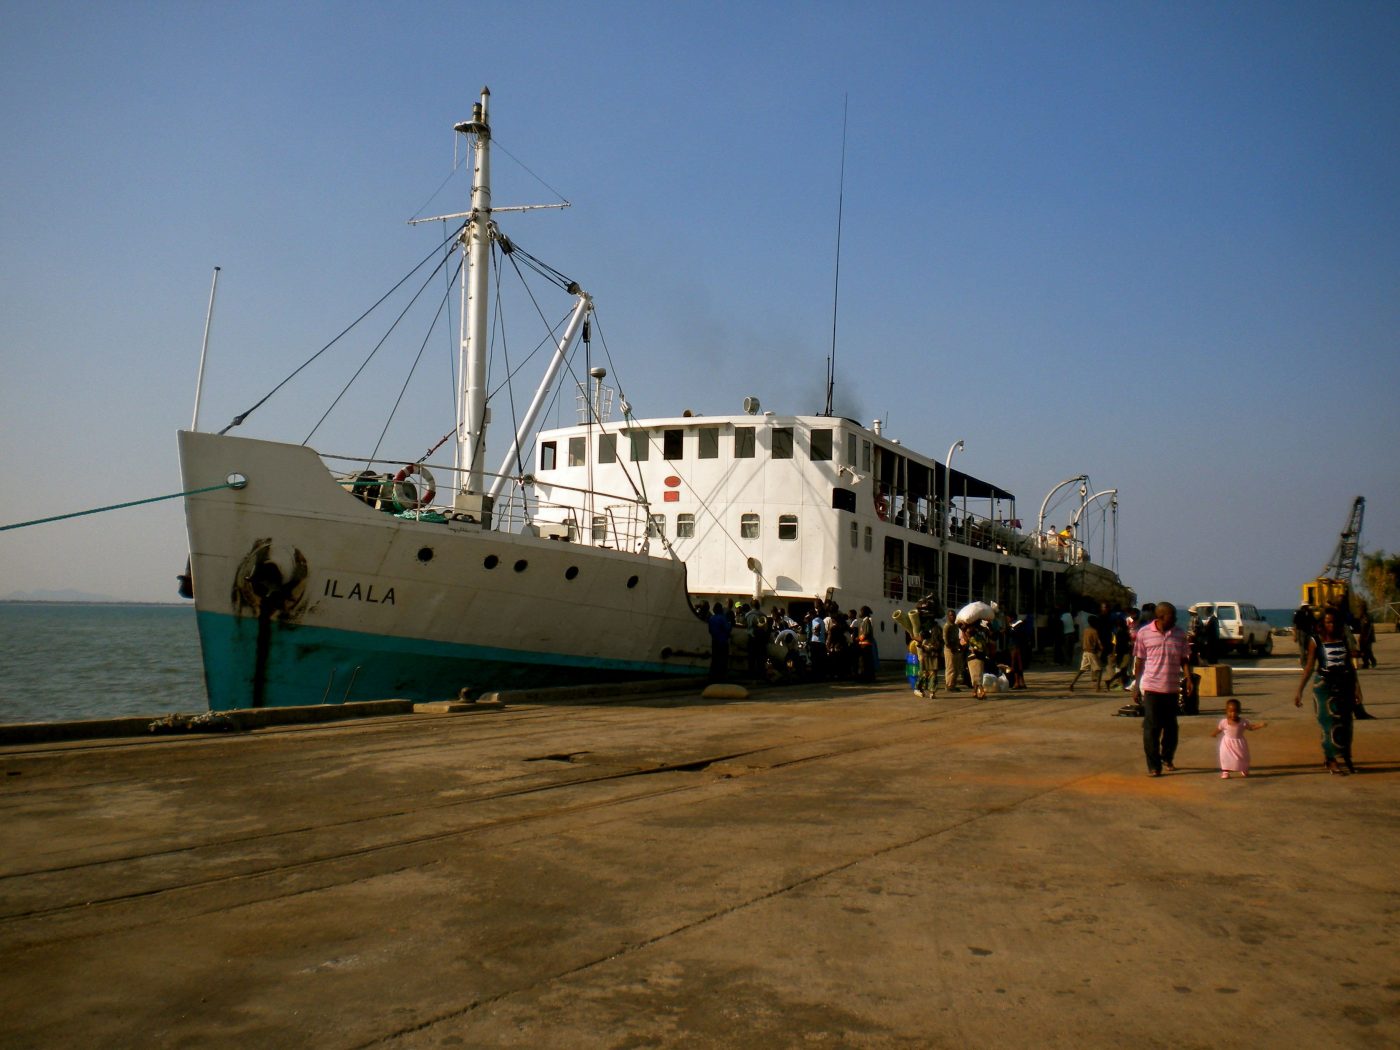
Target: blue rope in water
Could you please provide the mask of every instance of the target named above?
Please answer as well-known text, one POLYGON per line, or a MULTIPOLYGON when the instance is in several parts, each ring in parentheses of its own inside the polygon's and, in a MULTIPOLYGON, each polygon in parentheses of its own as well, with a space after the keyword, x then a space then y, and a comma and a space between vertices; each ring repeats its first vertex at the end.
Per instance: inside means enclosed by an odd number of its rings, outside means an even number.
POLYGON ((130 507, 234 487, 226 482, 215 485, 159 496, 43 518, 0 526, 0 531, 4 531, 130 507))

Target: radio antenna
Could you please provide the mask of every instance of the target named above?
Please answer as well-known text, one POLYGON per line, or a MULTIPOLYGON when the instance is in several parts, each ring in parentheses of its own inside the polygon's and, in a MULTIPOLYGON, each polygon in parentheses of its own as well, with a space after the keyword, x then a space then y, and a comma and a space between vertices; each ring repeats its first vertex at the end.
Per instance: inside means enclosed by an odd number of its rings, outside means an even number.
POLYGON ((837 227, 831 349, 827 364, 826 398, 824 415, 830 417, 833 413, 833 401, 839 295, 839 282, 842 223, 844 199, 844 168, 846 153, 848 102, 850 96, 846 93, 843 97, 843 109, 842 142, 838 196, 838 216, 837 227))

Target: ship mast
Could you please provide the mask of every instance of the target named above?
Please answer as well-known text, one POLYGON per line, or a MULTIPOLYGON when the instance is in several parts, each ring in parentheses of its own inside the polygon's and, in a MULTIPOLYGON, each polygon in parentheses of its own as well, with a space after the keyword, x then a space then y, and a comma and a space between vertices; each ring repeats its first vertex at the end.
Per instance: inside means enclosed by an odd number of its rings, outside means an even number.
POLYGON ((487 413, 488 296, 489 291, 491 223, 489 89, 483 87, 479 102, 473 108, 472 120, 456 124, 455 131, 474 138, 474 158, 470 216, 463 230, 462 243, 466 258, 462 287, 459 414, 457 436, 457 464, 460 481, 453 507, 460 511, 481 513, 481 496, 484 492, 487 413))

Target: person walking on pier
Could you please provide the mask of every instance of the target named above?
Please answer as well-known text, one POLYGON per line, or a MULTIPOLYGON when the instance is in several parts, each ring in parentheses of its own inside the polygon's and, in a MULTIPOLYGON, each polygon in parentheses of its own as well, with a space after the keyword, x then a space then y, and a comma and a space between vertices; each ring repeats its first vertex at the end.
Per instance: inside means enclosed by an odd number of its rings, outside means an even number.
POLYGON ((1139 627, 1134 644, 1134 700, 1143 706, 1143 743, 1149 776, 1158 777, 1164 770, 1175 771, 1174 758, 1178 741, 1177 704, 1182 677, 1188 674, 1190 654, 1185 631, 1176 626, 1176 609, 1170 602, 1160 602, 1153 607, 1154 620, 1139 627))
POLYGON ((1333 774, 1338 774, 1355 771, 1352 760, 1353 714, 1362 701, 1361 687, 1338 611, 1328 606, 1323 612, 1322 619, 1309 643, 1307 659, 1294 698, 1295 707, 1302 707, 1302 690, 1316 671, 1312 690, 1326 768, 1333 774))
POLYGON ((819 605, 810 614, 806 627, 808 652, 812 677, 819 680, 826 677, 826 662, 828 629, 822 610, 819 605))
POLYGON ((1241 716, 1241 705, 1237 699, 1231 698, 1226 701, 1225 715, 1212 733, 1212 737, 1220 737, 1219 752, 1220 779, 1228 779, 1230 772, 1239 772, 1242 777, 1248 777, 1250 765, 1249 745, 1245 737, 1246 731, 1260 730, 1267 726, 1267 722, 1253 723, 1241 716))
POLYGON ((1111 690, 1115 684, 1121 689, 1126 690, 1132 661, 1133 641, 1130 625, 1131 621, 1121 615, 1114 618, 1105 645, 1106 653, 1103 666, 1108 673, 1105 682, 1105 691, 1111 690))
POLYGON ((1079 669, 1070 682, 1069 691, 1073 692, 1080 676, 1087 670, 1092 674, 1095 692, 1103 691, 1102 678, 1103 671, 1102 658, 1104 646, 1098 626, 1099 620, 1092 616, 1082 635, 1082 655, 1079 669))
POLYGON ((1315 625, 1315 621, 1311 607, 1305 602, 1295 611, 1292 622, 1294 637, 1297 647, 1300 667, 1306 664, 1310 638, 1315 625))
POLYGON ((945 684, 949 692, 955 692, 959 690, 965 669, 964 659, 960 637, 960 630, 956 620, 956 612, 951 608, 947 611, 945 623, 942 630, 945 666, 945 684))
POLYGON ((1074 655, 1075 647, 1075 624, 1073 616, 1068 609, 1062 608, 1057 617, 1059 626, 1054 649, 1054 661, 1057 665, 1070 663, 1074 655))
POLYGON ((993 647, 987 625, 982 621, 965 624, 962 632, 963 640, 962 644, 966 652, 966 664, 973 691, 974 699, 988 699, 983 676, 987 673, 989 652, 993 647))
POLYGON ((1378 666, 1374 653, 1374 646, 1376 635, 1375 627, 1368 610, 1363 608, 1358 615, 1355 627, 1355 633, 1360 656, 1360 665, 1362 669, 1372 669, 1378 666))
POLYGON ((857 640, 858 656, 857 679, 864 682, 875 682, 878 663, 878 654, 872 610, 867 606, 861 606, 857 629, 857 640))

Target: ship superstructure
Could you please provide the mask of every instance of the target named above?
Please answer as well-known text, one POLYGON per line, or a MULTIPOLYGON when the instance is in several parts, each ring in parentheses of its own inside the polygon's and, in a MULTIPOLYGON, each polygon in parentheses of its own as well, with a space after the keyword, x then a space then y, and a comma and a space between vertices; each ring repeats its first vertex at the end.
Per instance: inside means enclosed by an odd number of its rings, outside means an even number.
POLYGON ((882 615, 926 599, 944 609, 975 600, 996 601, 1006 612, 1041 613, 1088 596, 1127 602, 1132 596, 1109 570, 1089 563, 1085 546, 1070 532, 1024 530, 1012 492, 904 447, 875 423, 870 428, 846 418, 750 412, 729 416, 682 415, 668 418, 626 419, 610 426, 591 410, 584 425, 541 432, 533 480, 544 514, 573 540, 634 549, 663 546, 686 562, 692 599, 755 602, 794 613, 831 599, 844 609, 868 605, 882 615), (571 494, 593 489, 645 504, 645 519, 620 527, 617 508, 600 499, 576 500, 571 494))

